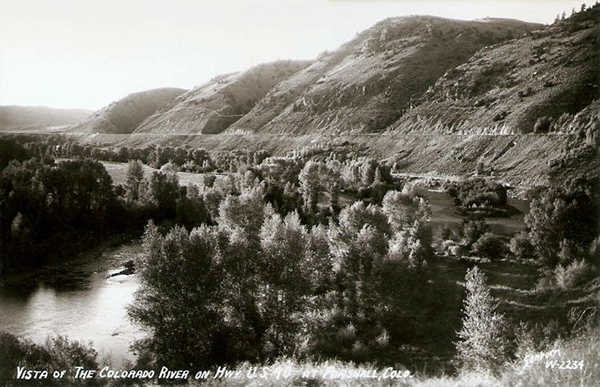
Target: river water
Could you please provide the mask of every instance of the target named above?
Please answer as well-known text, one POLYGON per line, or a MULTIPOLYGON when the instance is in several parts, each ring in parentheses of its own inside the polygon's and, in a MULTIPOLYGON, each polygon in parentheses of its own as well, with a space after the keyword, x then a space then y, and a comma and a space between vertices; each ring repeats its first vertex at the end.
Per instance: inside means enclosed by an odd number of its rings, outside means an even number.
POLYGON ((15 287, 0 289, 0 329, 32 340, 37 343, 43 343, 49 335, 65 335, 71 340, 77 340, 86 344, 91 341, 101 357, 109 355, 116 365, 124 359, 132 360, 136 357, 129 350, 129 346, 133 341, 144 337, 144 333, 127 319, 126 306, 132 302, 134 293, 138 286, 136 275, 123 275, 109 276, 120 272, 122 268, 89 272, 77 270, 75 282, 67 280, 69 287, 59 281, 49 284, 39 281, 27 289, 15 287))

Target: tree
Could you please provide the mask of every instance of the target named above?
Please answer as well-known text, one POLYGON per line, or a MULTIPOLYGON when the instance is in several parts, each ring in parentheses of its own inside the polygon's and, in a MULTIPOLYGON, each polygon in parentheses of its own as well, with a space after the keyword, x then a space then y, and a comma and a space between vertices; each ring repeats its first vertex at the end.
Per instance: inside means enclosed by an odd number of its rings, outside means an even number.
POLYGON ((320 177, 321 167, 318 162, 308 161, 298 176, 300 184, 300 189, 302 193, 304 201, 304 208, 307 213, 316 214, 319 195, 322 189, 320 182, 320 177))
POLYGON ((549 188, 536 195, 531 202, 529 213, 525 216, 525 223, 529 232, 529 237, 539 259, 543 260, 549 267, 554 267, 559 261, 560 243, 566 240, 577 246, 576 250, 587 251, 592 242, 600 232, 599 209, 600 200, 597 196, 598 189, 595 182, 575 182, 564 188, 549 188))
POLYGON ((183 227, 174 227, 164 238, 151 221, 146 229, 143 239, 143 254, 138 265, 139 269, 140 289, 136 292, 134 304, 127 309, 131 319, 149 330, 150 336, 136 344, 138 349, 149 352, 154 355, 154 366, 166 366, 173 368, 196 370, 219 361, 227 361, 219 339, 226 327, 223 314, 221 291, 222 273, 218 251, 218 239, 215 231, 205 226, 195 229, 189 233, 183 227))
POLYGON ((150 201, 156 208, 161 219, 174 218, 176 214, 176 205, 179 194, 179 188, 177 175, 173 174, 167 174, 160 172, 154 172, 151 177, 149 183, 149 197, 150 201))
POLYGON ((142 185, 144 181, 144 174, 143 165, 140 160, 131 160, 128 165, 126 181, 125 185, 127 194, 127 199, 133 202, 139 200, 141 195, 141 191, 142 185))
POLYGON ((310 274, 311 269, 306 258, 309 235, 305 227, 300 222, 300 218, 296 212, 292 212, 282 220, 280 214, 274 214, 264 222, 261 231, 262 262, 259 310, 264 320, 269 322, 269 327, 266 332, 263 347, 270 356, 292 355, 296 342, 293 337, 299 332, 299 315, 303 314, 306 301, 305 296, 309 295, 311 289, 310 274))
POLYGON ((462 329, 457 334, 460 340, 456 343, 457 357, 465 369, 480 371, 496 371, 506 360, 507 341, 504 334, 505 330, 505 319, 503 315, 497 312, 497 301, 491 295, 486 283, 485 275, 476 267, 468 270, 465 276, 467 293, 463 309, 464 316, 462 329))

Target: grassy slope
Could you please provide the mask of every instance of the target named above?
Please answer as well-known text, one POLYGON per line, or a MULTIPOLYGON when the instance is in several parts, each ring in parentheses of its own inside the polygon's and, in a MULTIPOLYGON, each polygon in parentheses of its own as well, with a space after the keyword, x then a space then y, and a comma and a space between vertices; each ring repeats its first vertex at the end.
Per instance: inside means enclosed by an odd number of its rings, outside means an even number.
POLYGON ((91 115, 85 120, 69 128, 71 132, 93 134, 97 133, 126 134, 132 133, 142 121, 154 113, 162 106, 186 91, 184 89, 170 88, 161 88, 131 94, 120 100, 112 103, 104 108, 91 115))
POLYGON ((243 72, 224 75, 215 78, 183 95, 174 102, 141 123, 135 133, 168 134, 189 134, 198 133, 209 134, 220 133, 251 110, 257 102, 265 96, 276 84, 309 65, 309 61, 279 61, 259 65, 243 72))

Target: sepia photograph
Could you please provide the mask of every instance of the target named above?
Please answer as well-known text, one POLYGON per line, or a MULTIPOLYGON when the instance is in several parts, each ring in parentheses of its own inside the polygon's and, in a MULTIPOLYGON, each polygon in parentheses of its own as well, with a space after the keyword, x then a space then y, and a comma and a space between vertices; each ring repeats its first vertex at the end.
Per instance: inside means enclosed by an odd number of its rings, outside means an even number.
POLYGON ((600 386, 600 5, 596 0, 103 0, 5 0, 0 8, 0 387, 126 387, 131 386, 304 387, 593 387, 600 386))

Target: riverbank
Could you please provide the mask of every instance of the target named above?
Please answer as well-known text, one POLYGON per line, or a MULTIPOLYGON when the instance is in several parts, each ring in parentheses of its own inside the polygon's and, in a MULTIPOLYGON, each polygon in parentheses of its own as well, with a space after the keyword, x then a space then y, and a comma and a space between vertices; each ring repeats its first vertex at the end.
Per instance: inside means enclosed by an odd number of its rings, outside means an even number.
POLYGON ((79 288, 85 288, 87 280, 92 274, 120 268, 126 261, 135 260, 136 255, 140 253, 140 245, 139 238, 132 234, 120 234, 110 236, 91 249, 71 257, 65 257, 59 262, 52 262, 40 267, 34 268, 24 272, 12 274, 0 280, 0 288, 8 288, 33 289, 41 284, 61 290, 79 288))

